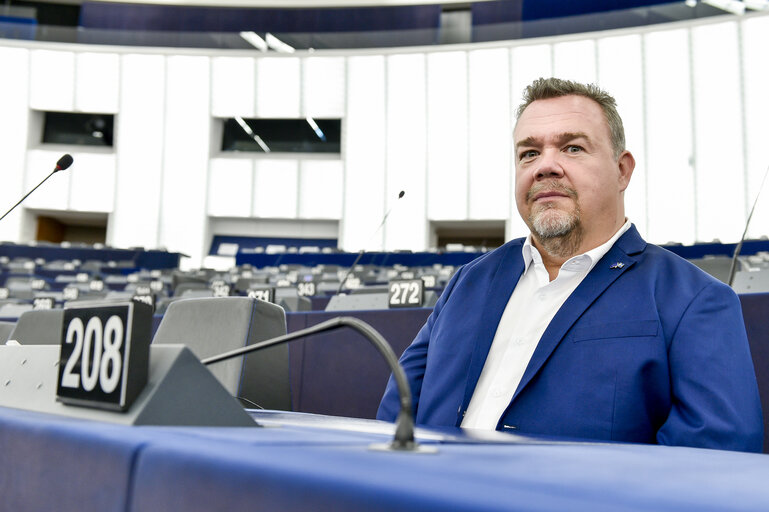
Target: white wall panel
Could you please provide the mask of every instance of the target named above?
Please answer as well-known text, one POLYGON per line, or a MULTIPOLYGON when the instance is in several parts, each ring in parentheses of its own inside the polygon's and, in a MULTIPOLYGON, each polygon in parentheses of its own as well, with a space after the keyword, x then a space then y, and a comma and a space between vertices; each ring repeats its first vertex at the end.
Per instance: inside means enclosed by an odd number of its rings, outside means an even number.
MULTIPOLYGON (((511 108, 513 117, 512 122, 514 127, 516 122, 515 113, 519 105, 523 102, 523 95, 525 88, 538 78, 545 78, 553 76, 552 49, 551 44, 540 44, 514 47, 511 52, 511 95, 512 101, 511 108)), ((518 212, 515 203, 515 183, 514 174, 515 150, 511 143, 511 169, 512 177, 510 181, 510 200, 511 204, 509 216, 506 226, 506 238, 511 239, 524 236, 529 232, 528 228, 518 212)))
POLYGON ((284 160, 260 159, 255 161, 255 171, 252 215, 256 217, 277 218, 296 218, 298 209, 298 160, 284 160))
POLYGON ((672 241, 691 243, 695 241, 695 188, 692 164, 693 152, 691 109, 691 89, 688 33, 686 28, 649 33, 644 36, 645 52, 645 81, 646 97, 648 201, 648 241, 656 243, 664 243, 672 241))
MULTIPOLYGON (((2 160, 0 167, 0 204, 4 211, 18 201, 27 190, 23 190, 29 118, 28 106, 29 84, 29 51, 21 48, 0 48, 0 63, 2 63, 3 76, 0 80, 0 139, 0 153, 2 160)), ((21 214, 21 207, 0 222, 0 240, 18 240, 20 236, 21 214)))
POLYGON ((347 63, 348 69, 346 121, 348 126, 344 131, 345 163, 344 216, 340 240, 341 247, 349 251, 364 249, 381 249, 383 240, 381 231, 377 229, 385 212, 384 197, 386 147, 385 82, 385 59, 381 56, 350 57, 347 63))
POLYGON ((75 93, 75 110, 83 112, 108 113, 118 113, 118 108, 120 89, 120 56, 115 53, 95 53, 85 52, 77 54, 76 60, 75 93))
MULTIPOLYGON (((766 50, 769 46, 769 16, 745 19, 742 24, 743 42, 742 46, 743 52, 745 134, 747 147, 747 193, 748 207, 752 208, 760 188, 761 183, 769 165, 769 156, 766 149, 769 138, 769 96, 766 92, 769 81, 769 69, 766 58, 766 50)), ((748 237, 755 238, 769 234, 769 183, 762 194, 763 199, 758 202, 748 232, 748 237)))
POLYGON ((585 40, 571 41, 553 44, 553 60, 554 76, 564 79, 574 80, 585 83, 592 83, 596 81, 597 75, 595 41, 590 39, 585 40))
POLYGON ((512 136, 512 115, 510 103, 510 77, 509 72, 510 58, 508 49, 474 50, 469 55, 469 138, 470 142, 469 217, 473 219, 510 219, 512 170, 511 166, 512 136))
POLYGON ((343 193, 343 162, 339 160, 305 160, 300 163, 299 188, 299 217, 305 219, 340 219, 342 215, 343 193))
POLYGON ((109 213, 113 211, 115 192, 115 154, 105 154, 77 152, 73 153, 74 163, 67 172, 71 174, 70 200, 68 206, 69 210, 92 212, 102 212, 109 213))
POLYGON ((32 50, 30 58, 30 107, 37 110, 58 111, 72 111, 74 106, 75 53, 66 51, 38 50, 32 50))
POLYGON ((121 57, 121 78, 120 113, 115 119, 116 147, 116 188, 114 212, 110 219, 107 241, 117 247, 141 246, 153 249, 159 245, 159 232, 163 162, 165 106, 165 56, 128 54, 121 57))
MULTIPOLYGON (((66 171, 58 172, 49 178, 47 182, 28 197, 24 203, 24 207, 39 209, 66 210, 69 206, 69 193, 72 173, 78 168, 79 162, 76 158, 75 163, 66 171)), ((62 155, 61 151, 57 149, 38 149, 27 152, 24 193, 31 190, 49 175, 62 155)))
POLYGON ((746 216, 742 121, 742 111, 737 22, 731 22, 693 27, 692 35, 694 99, 695 139, 695 168, 697 184, 697 240, 704 241, 719 239, 724 242, 737 242, 742 233, 746 216))
POLYGON ((302 60, 302 115, 311 117, 324 118, 339 118, 344 116, 345 112, 346 78, 345 58, 341 57, 311 57, 302 60))
POLYGON ((385 192, 386 208, 392 208, 391 214, 383 228, 385 236, 385 249, 390 250, 402 249, 421 250, 427 246, 426 211, 426 163, 427 159, 426 126, 426 59, 424 54, 390 55, 387 62, 387 178, 385 192), (406 192, 403 198, 398 198, 400 191, 406 192))
POLYGON ((212 59, 212 81, 211 104, 213 116, 228 118, 239 116, 249 118, 255 116, 255 86, 256 66, 255 59, 247 57, 217 57, 212 59))
POLYGON ((266 57, 258 59, 257 63, 256 88, 256 116, 264 118, 295 118, 300 116, 301 60, 296 57, 266 57))
POLYGON ((535 45, 525 45, 512 48, 511 53, 511 74, 512 106, 516 110, 522 101, 524 89, 534 81, 539 78, 545 78, 553 76, 552 47, 550 44, 539 44, 535 45))
POLYGON ((208 204, 207 211, 209 216, 230 217, 249 217, 251 212, 251 203, 252 199, 254 166, 252 159, 234 159, 218 158, 211 160, 208 188, 208 204))
POLYGON ((645 236, 647 229, 647 200, 645 156, 643 65, 641 39, 640 35, 631 35, 598 39, 599 58, 598 79, 599 85, 612 95, 617 100, 617 107, 625 128, 626 147, 633 155, 636 161, 636 166, 629 186, 625 193, 626 214, 636 226, 641 234, 645 236))
POLYGON ((190 255, 193 261, 203 261, 207 175, 210 144, 210 130, 211 124, 209 103, 210 91, 210 58, 193 56, 174 56, 167 58, 165 141, 161 201, 161 218, 159 243, 172 251, 179 251, 190 255))
POLYGON ((468 93, 467 52, 439 52, 427 55, 427 171, 428 177, 427 190, 428 218, 432 220, 462 220, 468 217, 468 197, 467 193, 468 173, 468 93))

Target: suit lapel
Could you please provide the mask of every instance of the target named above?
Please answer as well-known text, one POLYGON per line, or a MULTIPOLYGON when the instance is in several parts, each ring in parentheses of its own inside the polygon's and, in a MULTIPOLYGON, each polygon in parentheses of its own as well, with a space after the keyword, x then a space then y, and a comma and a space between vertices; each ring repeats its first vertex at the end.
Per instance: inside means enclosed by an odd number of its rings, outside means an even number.
POLYGON ((619 277, 631 267, 637 261, 629 255, 642 251, 646 244, 640 236, 633 225, 629 230, 621 236, 608 252, 594 267, 564 303, 552 320, 542 336, 526 369, 512 400, 516 398, 542 367, 569 330, 591 304, 619 277))
POLYGON ((509 248, 503 256, 485 291, 485 301, 478 306, 481 311, 478 323, 478 327, 473 346, 473 350, 468 370, 467 378, 463 400, 463 407, 467 406, 480 376, 497 329, 499 322, 515 287, 524 269, 523 259, 521 253, 523 239, 510 244, 509 248))

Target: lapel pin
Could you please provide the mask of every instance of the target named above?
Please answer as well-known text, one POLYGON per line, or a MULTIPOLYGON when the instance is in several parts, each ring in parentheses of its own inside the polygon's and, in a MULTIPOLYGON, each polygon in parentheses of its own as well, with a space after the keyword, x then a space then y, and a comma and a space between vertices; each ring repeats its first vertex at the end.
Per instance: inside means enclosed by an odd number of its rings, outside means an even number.
POLYGON ((620 262, 617 262, 609 267, 612 269, 620 269, 624 267, 624 263, 620 262))

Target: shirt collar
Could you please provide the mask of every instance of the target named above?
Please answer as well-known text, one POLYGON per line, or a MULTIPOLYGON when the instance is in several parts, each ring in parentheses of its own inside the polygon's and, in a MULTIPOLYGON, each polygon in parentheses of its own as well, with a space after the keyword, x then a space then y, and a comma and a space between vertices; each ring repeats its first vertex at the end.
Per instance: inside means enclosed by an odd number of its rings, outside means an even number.
MULTIPOLYGON (((629 229, 631 224, 627 218, 625 222, 618 230, 608 241, 601 245, 582 254, 574 256, 566 261, 561 267, 563 269, 581 271, 585 269, 588 273, 595 265, 611 248, 618 239, 629 229)), ((542 264, 542 259, 540 253, 531 242, 531 233, 526 238, 522 250, 522 254, 524 265, 524 274, 527 272, 531 263, 542 264)))

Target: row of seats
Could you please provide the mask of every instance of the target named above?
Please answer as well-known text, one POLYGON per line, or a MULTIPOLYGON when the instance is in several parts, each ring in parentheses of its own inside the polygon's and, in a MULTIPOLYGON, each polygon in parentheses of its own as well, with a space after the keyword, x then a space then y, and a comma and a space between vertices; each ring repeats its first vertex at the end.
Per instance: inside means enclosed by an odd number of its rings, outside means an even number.
MULTIPOLYGON (((769 293, 769 252, 762 252, 738 258, 732 286, 736 293, 740 294, 749 293, 769 293)), ((705 256, 707 257, 690 260, 693 264, 725 283, 729 282, 732 263, 733 258, 726 256, 705 256)))
MULTIPOLYGON (((182 299, 171 304, 162 319, 152 340, 152 344, 184 344, 200 359, 212 356, 286 334, 285 310, 273 304, 245 297, 222 298, 182 299)), ((212 365, 209 369, 229 393, 239 398, 250 407, 291 410, 287 344, 259 351, 258 356, 244 356, 212 365)), ((16 322, 0 322, 0 343, 27 345, 59 345, 63 329, 64 309, 25 311, 16 322)))
POLYGON ((61 307, 81 300, 127 300, 137 295, 149 297, 158 314, 162 314, 170 303, 181 298, 229 296, 236 295, 258 298, 279 304, 289 311, 357 309, 387 309, 388 284, 395 280, 421 279, 429 293, 422 305, 429 307, 434 304, 438 294, 456 270, 454 266, 407 267, 399 265, 385 267, 373 265, 357 265, 352 269, 334 265, 319 265, 312 267, 300 265, 283 265, 258 269, 247 264, 222 272, 206 269, 189 271, 171 270, 131 270, 126 273, 106 275, 98 270, 63 268, 59 274, 40 275, 31 268, 24 272, 0 272, 0 318, 13 318, 30 309, 61 307))
MULTIPOLYGON (((26 273, 3 271, 0 275, 0 318, 17 318, 27 310, 60 307, 83 300, 127 301, 138 295, 151 302, 157 313, 162 315, 171 303, 181 298, 237 296, 248 296, 276 303, 288 311, 326 310, 331 311, 388 309, 389 285, 396 280, 422 279, 426 293, 419 306, 432 307, 441 291, 456 270, 454 266, 435 265, 427 267, 360 265, 350 268, 334 265, 317 265, 312 267, 297 264, 260 268, 244 265, 223 272, 210 269, 200 269, 191 271, 130 269, 126 274, 103 274, 103 269, 79 267, 75 270, 63 267, 58 275, 41 275, 30 269, 26 273)), ((733 286, 738 293, 769 292, 769 252, 740 258, 733 286)), ((728 282, 731 259, 723 255, 691 260, 694 264, 724 282, 728 282)))

